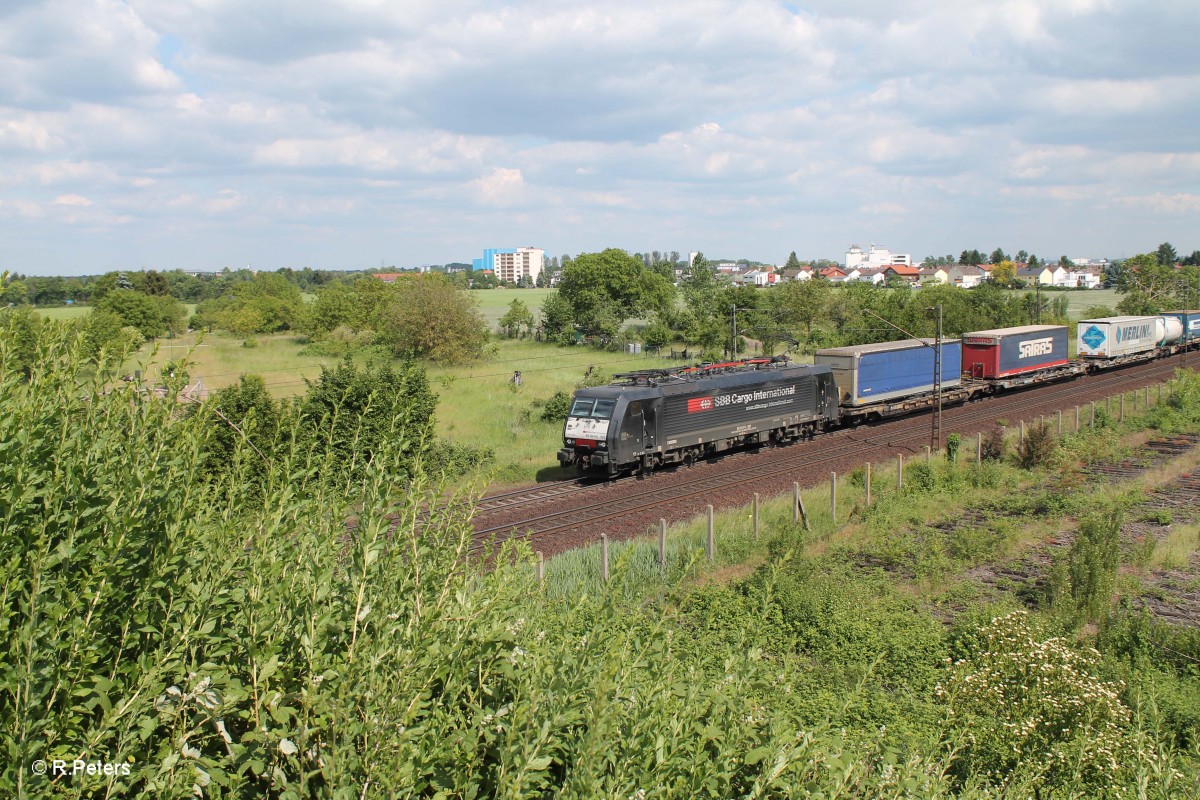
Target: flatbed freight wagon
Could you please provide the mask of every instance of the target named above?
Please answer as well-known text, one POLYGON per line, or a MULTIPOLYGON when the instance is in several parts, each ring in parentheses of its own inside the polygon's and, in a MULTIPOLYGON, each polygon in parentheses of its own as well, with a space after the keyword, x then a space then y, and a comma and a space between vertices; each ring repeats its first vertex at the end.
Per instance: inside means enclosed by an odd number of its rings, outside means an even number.
MULTIPOLYGON (((843 420, 853 421, 857 419, 896 416, 932 406, 936 402, 935 365, 935 339, 910 339, 900 341, 822 349, 815 352, 814 363, 831 367, 837 387, 843 420)), ((961 386, 962 342, 956 338, 941 341, 941 390, 943 403, 961 402, 969 395, 961 386)))
MULTIPOLYGON (((1169 335, 1168 324, 1164 318, 1153 316, 1119 316, 1082 320, 1077 324, 1077 353, 1081 358, 1114 361, 1134 360, 1151 357, 1159 346, 1169 335)), ((1178 326, 1178 333, 1182 333, 1182 325, 1178 320, 1170 319, 1172 327, 1178 326)))
POLYGON ((1086 367, 1070 360, 1068 351, 1069 333, 1067 326, 1045 325, 1022 326, 963 333, 962 371, 964 376, 989 382, 994 388, 1003 389, 1082 374, 1086 367))

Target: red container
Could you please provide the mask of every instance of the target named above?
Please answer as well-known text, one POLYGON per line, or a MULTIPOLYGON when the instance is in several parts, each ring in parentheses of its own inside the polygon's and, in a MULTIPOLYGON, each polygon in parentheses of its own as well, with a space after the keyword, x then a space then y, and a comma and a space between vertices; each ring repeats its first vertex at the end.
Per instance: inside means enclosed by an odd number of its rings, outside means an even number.
POLYGON ((1068 360, 1068 330, 1065 326, 1032 325, 965 333, 962 337, 962 369, 964 374, 977 379, 997 379, 1067 364, 1068 360))

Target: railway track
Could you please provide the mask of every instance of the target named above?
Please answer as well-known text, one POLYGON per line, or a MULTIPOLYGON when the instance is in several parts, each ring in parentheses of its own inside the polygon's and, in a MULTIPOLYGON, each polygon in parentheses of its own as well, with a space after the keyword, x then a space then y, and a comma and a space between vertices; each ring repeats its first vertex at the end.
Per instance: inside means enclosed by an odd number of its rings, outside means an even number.
MULTIPOLYGON (((875 424, 835 431, 806 442, 727 455, 717 461, 657 472, 642 481, 630 478, 593 484, 568 481, 483 498, 476 516, 476 548, 515 537, 532 539, 538 548, 549 554, 596 541, 602 531, 615 539, 641 535, 661 517, 674 522, 703 512, 708 504, 720 509, 746 504, 755 490, 765 496, 786 492, 796 480, 803 488, 827 481, 831 471, 843 474, 868 462, 881 463, 902 454, 922 453, 930 440, 930 416, 926 413, 875 424)), ((993 427, 999 419, 1032 421, 1045 414, 1057 425, 1056 411, 1064 410, 1063 429, 1070 432, 1074 425, 1073 407, 1163 382, 1173 376, 1179 360, 1164 360, 1010 393, 943 410, 943 432, 970 436, 993 427)), ((1081 424, 1087 425, 1091 409, 1081 413, 1081 424)))

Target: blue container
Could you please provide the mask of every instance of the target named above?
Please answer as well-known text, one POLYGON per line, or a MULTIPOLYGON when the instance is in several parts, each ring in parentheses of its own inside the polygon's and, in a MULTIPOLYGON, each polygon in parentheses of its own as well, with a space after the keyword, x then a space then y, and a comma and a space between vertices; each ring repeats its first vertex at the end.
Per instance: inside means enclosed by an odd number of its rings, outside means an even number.
MULTIPOLYGON (((934 392, 935 339, 910 340, 824 349, 816 352, 814 362, 832 367, 842 406, 856 407, 934 392)), ((942 385, 944 389, 961 385, 962 341, 953 339, 942 341, 942 385)))

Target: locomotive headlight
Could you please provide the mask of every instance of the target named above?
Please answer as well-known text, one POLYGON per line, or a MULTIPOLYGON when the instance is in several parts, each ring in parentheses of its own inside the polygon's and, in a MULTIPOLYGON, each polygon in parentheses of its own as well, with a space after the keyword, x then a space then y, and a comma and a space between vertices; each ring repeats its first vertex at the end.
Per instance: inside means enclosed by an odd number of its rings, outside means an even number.
POLYGON ((576 441, 572 438, 566 438, 564 443, 568 446, 574 446, 576 441))

